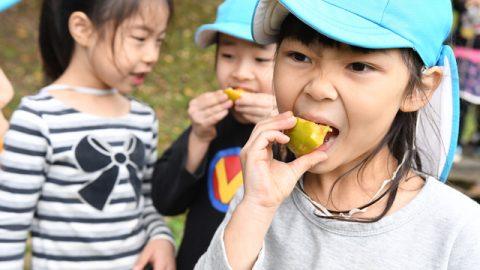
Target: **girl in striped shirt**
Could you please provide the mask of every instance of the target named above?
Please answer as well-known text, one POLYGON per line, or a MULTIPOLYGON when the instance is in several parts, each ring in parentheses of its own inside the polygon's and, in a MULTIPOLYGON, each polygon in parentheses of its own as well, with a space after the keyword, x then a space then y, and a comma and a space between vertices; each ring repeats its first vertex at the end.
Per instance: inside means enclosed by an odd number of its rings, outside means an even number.
POLYGON ((160 48, 172 10, 171 0, 45 0, 42 7, 39 38, 41 55, 46 76, 52 83, 35 95, 24 98, 12 117, 10 128, 5 137, 5 149, 1 156, 0 185, 0 269, 22 269, 26 238, 30 232, 32 237, 32 269, 142 269, 148 264, 157 269, 175 269, 173 238, 162 217, 155 210, 150 199, 150 179, 155 161, 158 123, 153 109, 128 96, 136 86, 141 85, 157 61, 160 48))

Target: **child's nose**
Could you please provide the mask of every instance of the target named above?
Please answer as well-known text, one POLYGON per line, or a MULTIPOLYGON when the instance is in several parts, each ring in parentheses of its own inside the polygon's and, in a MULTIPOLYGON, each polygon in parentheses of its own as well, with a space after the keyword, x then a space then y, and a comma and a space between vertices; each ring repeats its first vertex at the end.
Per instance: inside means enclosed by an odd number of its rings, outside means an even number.
POLYGON ((324 74, 319 74, 314 78, 305 86, 304 91, 307 95, 311 96, 314 99, 319 101, 326 99, 334 100, 338 98, 338 93, 336 88, 332 81, 324 74))
POLYGON ((152 44, 152 45, 147 46, 143 54, 142 61, 149 65, 154 65, 157 61, 159 56, 160 50, 158 46, 152 44))
POLYGON ((239 61, 232 73, 232 75, 236 80, 241 81, 251 80, 254 79, 254 75, 252 71, 252 67, 250 63, 248 61, 242 60, 243 61, 239 61))

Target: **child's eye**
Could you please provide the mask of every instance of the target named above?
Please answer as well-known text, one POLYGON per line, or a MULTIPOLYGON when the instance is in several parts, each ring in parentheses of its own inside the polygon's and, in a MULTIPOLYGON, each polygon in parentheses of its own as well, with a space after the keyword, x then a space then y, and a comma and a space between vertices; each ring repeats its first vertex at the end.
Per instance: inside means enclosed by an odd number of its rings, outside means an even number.
POLYGON ((364 72, 368 71, 375 70, 375 68, 367 64, 359 62, 355 62, 348 65, 348 68, 353 71, 356 72, 364 72))
POLYGON ((142 42, 143 42, 147 39, 146 38, 137 36, 133 36, 131 37, 137 41, 142 42))
POLYGON ((226 53, 222 53, 221 56, 223 58, 229 59, 233 59, 233 55, 231 54, 226 53))
POLYGON ((256 62, 263 63, 272 61, 273 60, 269 58, 265 58, 257 57, 255 59, 256 62))
POLYGON ((288 55, 290 58, 297 62, 303 62, 310 63, 311 61, 311 59, 307 56, 301 53, 297 52, 289 52, 288 55))

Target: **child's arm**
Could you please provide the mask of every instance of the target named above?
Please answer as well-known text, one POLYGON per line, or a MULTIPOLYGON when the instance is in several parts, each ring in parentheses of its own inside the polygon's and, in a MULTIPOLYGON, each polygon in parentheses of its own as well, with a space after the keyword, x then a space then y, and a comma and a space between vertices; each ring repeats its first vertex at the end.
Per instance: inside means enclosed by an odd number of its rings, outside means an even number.
POLYGON ((152 140, 151 138, 149 153, 147 157, 147 162, 142 189, 144 200, 144 209, 142 217, 147 233, 149 237, 149 241, 140 255, 136 265, 134 269, 142 269, 148 261, 157 269, 170 269, 174 268, 175 262, 175 255, 174 248, 175 242, 169 228, 168 228, 164 219, 156 210, 153 205, 151 197, 151 184, 150 180, 152 176, 157 156, 158 126, 158 120, 155 118, 153 125, 152 140))
POLYGON ((150 237, 157 237, 164 238, 174 243, 173 238, 169 229, 164 221, 163 217, 159 214, 157 212, 153 205, 151 197, 151 178, 153 173, 154 167, 157 157, 157 152, 158 128, 158 120, 155 119, 153 137, 151 141, 151 146, 150 153, 148 157, 147 164, 144 181, 142 187, 144 198, 144 212, 143 216, 147 231, 150 237))
POLYGON ((228 115, 228 110, 233 106, 233 102, 229 100, 227 95, 221 90, 204 93, 190 102, 188 111, 189 117, 192 123, 192 127, 188 141, 188 154, 185 167, 188 172, 193 173, 196 171, 208 150, 210 143, 217 137, 216 124, 218 123, 228 115))
POLYGON ((46 160, 49 152, 48 130, 38 112, 29 104, 33 101, 25 98, 12 116, 10 128, 4 139, 4 150, 1 156, 0 187, 0 269, 22 269, 26 241, 44 181, 47 164, 46 160))
POLYGON ((314 165, 326 159, 326 154, 318 151, 305 155, 289 163, 281 162, 273 159, 272 148, 273 143, 286 144, 290 139, 281 131, 290 129, 295 126, 296 121, 292 113, 288 112, 260 122, 253 131, 248 141, 242 150, 241 157, 244 179, 245 195, 231 215, 230 220, 219 229, 207 252, 198 263, 198 269, 209 269, 217 263, 223 264, 225 269, 252 269, 259 256, 267 232, 273 220, 276 211, 281 204, 290 194, 301 176, 314 165))
POLYGON ((232 103, 222 91, 204 93, 191 101, 189 107, 189 116, 192 122, 192 126, 180 136, 156 163, 154 175, 152 183, 153 187, 152 197, 157 210, 163 214, 170 215, 175 215, 185 212, 196 195, 199 181, 205 174, 205 157, 211 142, 216 136, 215 125, 225 117, 228 113, 228 108, 232 106, 232 103))
POLYGON ((194 174, 188 172, 185 168, 185 163, 187 158, 188 148, 188 138, 192 128, 186 130, 158 160, 156 164, 152 180, 152 199, 156 209, 161 213, 165 215, 176 215, 185 212, 189 207, 191 202, 197 193, 197 188, 199 181, 205 172, 205 162, 202 163, 194 174))

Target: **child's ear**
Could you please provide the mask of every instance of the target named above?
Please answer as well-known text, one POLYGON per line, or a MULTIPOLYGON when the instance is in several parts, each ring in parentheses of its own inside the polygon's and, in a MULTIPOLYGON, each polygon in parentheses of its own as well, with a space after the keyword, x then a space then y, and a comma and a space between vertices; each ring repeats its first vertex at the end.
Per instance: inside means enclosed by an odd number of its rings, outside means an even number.
POLYGON ((95 33, 93 25, 91 21, 85 13, 77 11, 72 13, 69 18, 68 24, 70 33, 75 42, 82 46, 88 46, 94 43, 94 33, 95 33))
POLYGON ((442 80, 443 72, 441 68, 437 66, 428 69, 422 72, 421 85, 421 89, 415 88, 410 94, 406 96, 400 108, 401 111, 406 112, 412 112, 417 111, 423 107, 429 102, 435 91, 439 86, 442 80))

